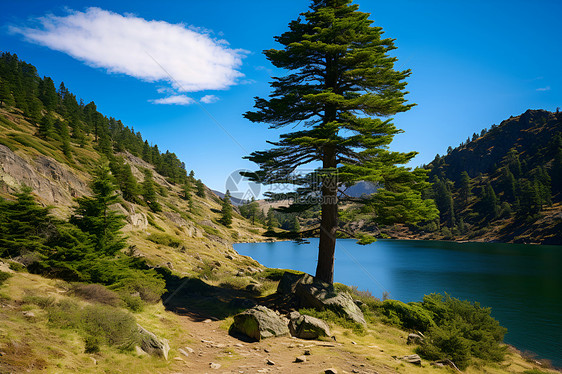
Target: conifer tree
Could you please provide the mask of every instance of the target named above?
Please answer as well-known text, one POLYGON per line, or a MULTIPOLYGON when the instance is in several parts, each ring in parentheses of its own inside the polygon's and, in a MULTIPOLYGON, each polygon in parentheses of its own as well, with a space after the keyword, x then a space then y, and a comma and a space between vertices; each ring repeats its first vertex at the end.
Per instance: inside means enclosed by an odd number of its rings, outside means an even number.
POLYGON ((470 197, 471 193, 470 184, 471 183, 470 178, 467 172, 463 171, 461 174, 461 178, 459 184, 460 197, 463 202, 465 206, 468 205, 468 201, 470 197))
POLYGON ((295 233, 301 232, 300 231, 301 229, 299 220, 297 215, 294 215, 291 224, 291 231, 295 233))
POLYGON ((70 221, 83 231, 91 235, 93 239, 95 249, 99 254, 112 255, 125 247, 125 239, 121 234, 120 230, 125 224, 124 216, 119 214, 111 209, 110 206, 118 202, 120 197, 115 193, 116 187, 108 166, 102 165, 97 169, 91 185, 93 196, 86 196, 75 199, 78 205, 75 209, 70 221))
POLYGON ((339 188, 364 180, 384 185, 387 193, 376 199, 361 202, 380 206, 392 201, 401 201, 423 211, 419 216, 430 217, 436 214, 430 200, 422 201, 420 192, 429 185, 425 183, 425 172, 419 172, 404 183, 393 177, 400 167, 415 156, 415 152, 405 153, 391 152, 385 148, 391 142, 394 135, 400 132, 387 117, 410 109, 413 104, 406 104, 405 80, 411 72, 394 70, 395 58, 387 54, 395 48, 392 39, 381 39, 382 28, 373 26, 367 13, 359 12, 357 5, 351 4, 351 0, 313 0, 308 12, 289 24, 289 30, 275 39, 284 47, 279 50, 271 49, 264 52, 275 67, 290 70, 287 76, 273 78, 270 99, 256 98, 255 112, 246 112, 245 117, 253 122, 269 123, 272 128, 304 126, 293 132, 283 134, 270 150, 254 152, 248 158, 260 166, 259 172, 244 174, 251 179, 265 184, 290 183, 297 186, 296 202, 288 211, 303 211, 321 202, 320 240, 316 278, 333 283, 334 256, 338 218, 339 188), (322 167, 304 176, 291 176, 294 169, 315 162, 321 163, 322 167))
POLYGON ((206 194, 205 189, 205 187, 202 181, 200 179, 196 181, 196 195, 202 198, 205 198, 206 194))
POLYGON ((230 199, 230 193, 227 189, 227 191, 223 199, 221 213, 221 217, 219 221, 222 224, 227 227, 231 227, 232 221, 232 207, 230 199))
POLYGON ((185 182, 182 186, 182 190, 183 194, 182 198, 187 201, 191 199, 191 187, 189 183, 187 182, 185 182))
POLYGON ((481 207, 480 212, 482 216, 486 217, 491 220, 495 219, 498 214, 498 202, 497 197, 493 188, 489 182, 486 185, 482 198, 481 203, 480 201, 481 207))
POLYGON ((48 113, 48 114, 44 115, 39 123, 39 126, 37 135, 43 139, 45 139, 52 138, 54 133, 54 118, 52 115, 48 113))
POLYGON ((526 179, 525 179, 520 182, 520 199, 519 208, 517 214, 519 217, 524 218, 532 217, 540 211, 540 198, 539 193, 535 184, 526 179))
POLYGON ((53 229, 53 221, 50 215, 50 208, 41 207, 35 200, 30 187, 24 186, 19 193, 15 194, 16 200, 12 202, 0 198, 0 257, 7 257, 17 256, 23 252, 31 251, 46 252, 45 242, 53 229))
POLYGON ((267 228, 268 231, 274 231, 274 228, 278 227, 279 223, 275 217, 273 209, 270 207, 269 207, 266 220, 267 228))
POLYGON ((49 77, 44 77, 39 83, 39 93, 38 97, 42 102, 46 110, 50 111, 54 111, 56 109, 58 102, 58 97, 55 86, 53 80, 49 77))
POLYGON ((59 136, 62 143, 62 150, 64 155, 70 160, 72 160, 72 156, 70 142, 70 136, 68 126, 65 121, 56 120, 55 124, 55 128, 59 136))
POLYGON ((154 184, 152 173, 151 169, 145 169, 144 174, 144 180, 142 186, 142 192, 143 198, 146 203, 153 212, 157 212, 161 211, 161 207, 157 200, 156 190, 154 184))
POLYGON ((123 160, 120 156, 119 158, 114 158, 110 163, 110 168, 114 176, 117 181, 117 184, 122 193, 123 198, 128 201, 133 202, 137 202, 137 196, 139 192, 139 187, 137 181, 132 172, 131 166, 123 160))
POLYGON ((10 89, 9 85, 4 81, 0 79, 0 105, 12 106, 15 105, 15 101, 10 89))

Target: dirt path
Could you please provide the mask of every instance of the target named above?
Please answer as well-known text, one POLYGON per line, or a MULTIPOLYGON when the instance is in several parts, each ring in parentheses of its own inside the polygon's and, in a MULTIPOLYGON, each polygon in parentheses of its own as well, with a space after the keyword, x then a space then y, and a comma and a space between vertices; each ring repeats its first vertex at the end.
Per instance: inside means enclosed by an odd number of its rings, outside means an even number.
POLYGON ((176 373, 235 373, 239 374, 268 373, 324 373, 326 369, 333 368, 339 373, 394 373, 395 370, 385 365, 373 365, 364 358, 354 355, 345 349, 343 344, 334 342, 310 341, 287 337, 266 339, 259 342, 248 343, 237 339, 229 335, 221 326, 221 321, 214 321, 208 320, 201 322, 196 321, 186 316, 181 318, 183 327, 187 333, 186 339, 192 342, 181 348, 187 355, 179 351, 179 347, 175 349, 178 353, 173 358, 172 371, 176 373), (294 361, 301 355, 307 361, 298 363, 294 361))

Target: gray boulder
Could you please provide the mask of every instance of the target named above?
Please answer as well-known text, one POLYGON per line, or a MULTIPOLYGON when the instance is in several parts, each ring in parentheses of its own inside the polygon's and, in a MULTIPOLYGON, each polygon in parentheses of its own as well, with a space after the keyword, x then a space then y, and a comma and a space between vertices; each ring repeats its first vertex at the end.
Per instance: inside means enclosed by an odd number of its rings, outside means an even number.
POLYGON ((278 292, 283 293, 294 293, 301 307, 311 307, 317 309, 329 309, 344 317, 365 326, 367 325, 361 310, 356 304, 351 296, 345 292, 336 292, 331 284, 320 281, 309 275, 305 274, 296 277, 292 274, 285 273, 282 278, 278 287, 278 292))
POLYGON ((245 311, 239 314, 234 316, 234 322, 232 326, 232 330, 243 334, 253 339, 258 341, 265 338, 289 335, 288 322, 287 320, 268 308, 263 306, 256 306, 253 308, 245 311))
POLYGON ((292 336, 303 339, 317 339, 321 337, 331 337, 330 329, 326 322, 317 318, 306 315, 302 315, 298 312, 292 312, 290 315, 289 330, 292 336))
POLYGON ((416 365, 421 366, 421 359, 419 355, 415 354, 412 355, 404 356, 400 358, 400 360, 416 365))
POLYGON ((139 337, 140 337, 140 348, 145 352, 149 354, 159 356, 164 358, 167 360, 170 347, 167 339, 162 339, 157 337, 156 335, 137 324, 139 337))

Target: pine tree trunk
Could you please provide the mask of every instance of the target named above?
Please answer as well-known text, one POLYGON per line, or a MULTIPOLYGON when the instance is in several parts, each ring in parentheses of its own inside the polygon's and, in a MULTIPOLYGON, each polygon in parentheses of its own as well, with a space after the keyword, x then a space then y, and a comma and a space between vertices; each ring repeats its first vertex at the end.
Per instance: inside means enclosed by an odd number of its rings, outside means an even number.
MULTIPOLYGON (((328 283, 333 283, 334 269, 334 259, 336 240, 336 233, 338 225, 337 179, 335 175, 332 175, 331 180, 322 182, 322 202, 321 206, 322 210, 321 217, 320 229, 319 252, 316 273, 316 278, 328 283)), ((336 155, 335 150, 328 150, 325 154, 323 164, 324 168, 336 168, 336 155)))

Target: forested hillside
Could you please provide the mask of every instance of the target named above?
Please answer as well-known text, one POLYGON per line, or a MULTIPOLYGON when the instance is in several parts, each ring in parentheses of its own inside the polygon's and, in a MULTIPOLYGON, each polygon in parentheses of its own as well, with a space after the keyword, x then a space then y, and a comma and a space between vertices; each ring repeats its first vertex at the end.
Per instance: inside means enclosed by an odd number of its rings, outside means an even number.
POLYGON ((160 153, 157 145, 150 145, 142 136, 113 118, 108 118, 97 111, 94 102, 85 105, 61 83, 57 91, 51 77, 40 78, 33 66, 5 52, 0 59, 1 98, 0 109, 0 257, 13 259, 32 272, 71 281, 103 284, 121 292, 127 303, 155 302, 165 291, 163 275, 168 274, 170 269, 181 269, 181 274, 199 274, 200 269, 213 267, 218 258, 233 257, 235 253, 228 245, 235 240, 253 241, 259 238, 259 229, 234 211, 227 199, 218 199, 192 172, 188 174, 183 163, 171 152, 160 153))
POLYGON ((424 237, 463 240, 495 240, 507 242, 562 244, 562 113, 540 110, 529 110, 519 116, 513 117, 476 134, 454 149, 450 147, 446 155, 436 157, 426 168, 430 170, 429 177, 434 186, 425 192, 425 197, 434 199, 440 211, 440 220, 414 228, 415 235, 424 237))

